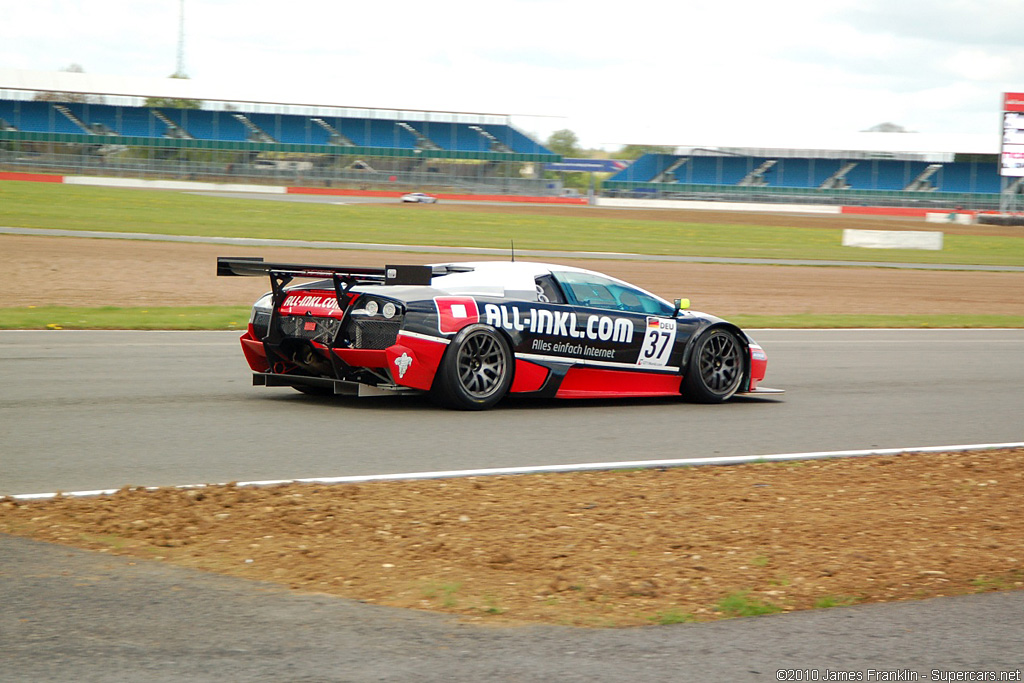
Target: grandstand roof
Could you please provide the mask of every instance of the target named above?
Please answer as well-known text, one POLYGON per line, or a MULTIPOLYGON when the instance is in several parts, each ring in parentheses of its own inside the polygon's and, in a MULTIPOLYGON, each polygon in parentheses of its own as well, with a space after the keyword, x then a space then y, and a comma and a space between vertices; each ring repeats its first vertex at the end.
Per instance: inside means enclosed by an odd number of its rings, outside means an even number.
POLYGON ((765 156, 834 156, 835 152, 887 153, 896 156, 915 156, 928 153, 943 154, 999 154, 1000 142, 998 112, 993 109, 993 129, 988 133, 949 134, 870 132, 836 133, 807 133, 789 136, 781 136, 768 131, 751 132, 741 131, 718 140, 698 140, 691 143, 676 145, 676 154, 687 154, 694 149, 719 149, 765 156))
MULTIPOLYGON (((510 114, 448 111, 348 105, 335 103, 302 101, 302 97, 297 94, 295 99, 282 98, 268 99, 265 89, 252 87, 236 83, 211 83, 189 79, 128 77, 57 71, 40 71, 0 67, 0 95, 5 91, 28 91, 70 93, 111 97, 184 99, 291 107, 325 108, 351 110, 357 117, 366 112, 379 112, 374 118, 427 118, 438 121, 458 121, 463 123, 488 122, 501 118, 506 124, 510 114)), ((287 90, 277 89, 283 95, 289 94, 287 90)))

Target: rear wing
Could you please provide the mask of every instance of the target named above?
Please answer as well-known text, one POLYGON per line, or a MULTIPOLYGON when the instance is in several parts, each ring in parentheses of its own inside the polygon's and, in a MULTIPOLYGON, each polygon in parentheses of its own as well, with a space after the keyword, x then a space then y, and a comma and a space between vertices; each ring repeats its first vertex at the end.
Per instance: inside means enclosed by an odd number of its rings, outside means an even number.
POLYGON ((262 257, 217 257, 217 276, 267 276, 273 281, 290 280, 295 277, 323 278, 346 283, 346 288, 354 284, 409 285, 430 285, 432 278, 450 273, 471 271, 472 267, 453 265, 387 265, 383 268, 375 267, 315 265, 272 262, 265 262, 262 257))

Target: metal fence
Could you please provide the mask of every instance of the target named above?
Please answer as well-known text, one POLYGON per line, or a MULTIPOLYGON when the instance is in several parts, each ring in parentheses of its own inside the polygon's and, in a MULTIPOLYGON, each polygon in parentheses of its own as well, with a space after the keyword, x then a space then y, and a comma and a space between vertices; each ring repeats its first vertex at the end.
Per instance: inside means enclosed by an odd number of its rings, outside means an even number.
POLYGON ((1001 194, 977 193, 918 192, 875 190, 831 189, 832 190, 711 185, 684 185, 676 183, 638 183, 616 182, 605 186, 601 194, 608 197, 736 202, 778 204, 782 203, 857 206, 895 207, 946 210, 957 207, 967 210, 1000 210, 1001 194))
POLYGON ((532 176, 534 165, 517 162, 484 162, 420 159, 315 157, 271 159, 259 158, 254 155, 223 153, 206 154, 205 160, 155 149, 108 150, 102 155, 93 150, 73 150, 70 146, 28 147, 14 145, 0 151, 0 166, 9 171, 33 172, 154 179, 327 187, 345 189, 452 192, 479 194, 546 195, 558 192, 557 184, 535 177, 524 177, 524 169, 532 176))

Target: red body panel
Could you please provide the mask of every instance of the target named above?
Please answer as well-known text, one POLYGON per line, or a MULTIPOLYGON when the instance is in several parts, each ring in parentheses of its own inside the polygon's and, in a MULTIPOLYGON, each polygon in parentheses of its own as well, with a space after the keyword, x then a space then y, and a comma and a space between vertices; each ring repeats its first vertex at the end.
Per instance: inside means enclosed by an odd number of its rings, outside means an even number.
POLYGON ((515 365, 515 372, 513 381, 509 391, 512 393, 531 392, 538 391, 542 388, 549 374, 549 370, 544 367, 526 360, 517 359, 515 365))
POLYGON ((388 366, 388 359, 386 350, 364 349, 353 349, 335 348, 333 351, 339 358, 349 365, 354 367, 377 368, 383 368, 388 366))
POLYGON ((251 327, 240 337, 240 341, 245 358, 251 369, 256 372, 265 372, 269 370, 269 366, 264 348, 263 343, 256 338, 251 327))
POLYGON ((587 367, 574 367, 568 371, 555 396, 562 398, 634 397, 679 395, 682 377, 678 374, 670 373, 648 373, 587 367))
POLYGON ((311 315, 321 317, 341 318, 344 312, 338 305, 336 294, 332 291, 310 290, 300 290, 287 295, 279 310, 280 314, 285 316, 296 315, 311 315))
POLYGON ((430 389, 447 345, 443 340, 436 340, 400 333, 396 344, 386 349, 387 365, 394 381, 398 384, 426 391, 430 389))
POLYGON ((458 296, 442 296, 433 298, 438 317, 438 330, 443 334, 455 334, 464 327, 479 322, 479 311, 476 301, 472 297, 458 296))
POLYGON ((753 391, 764 378, 766 373, 767 357, 764 351, 759 345, 751 344, 749 348, 750 356, 750 379, 748 391, 753 391))

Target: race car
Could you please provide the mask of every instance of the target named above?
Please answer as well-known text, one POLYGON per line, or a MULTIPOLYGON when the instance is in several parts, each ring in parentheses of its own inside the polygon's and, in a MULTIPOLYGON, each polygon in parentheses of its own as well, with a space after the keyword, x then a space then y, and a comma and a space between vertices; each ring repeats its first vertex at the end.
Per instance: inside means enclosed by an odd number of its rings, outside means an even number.
POLYGON ((423 193, 415 192, 402 195, 401 200, 402 203, 426 203, 433 204, 438 202, 437 197, 423 193))
POLYGON ((711 315, 689 311, 687 299, 670 302, 640 288, 601 273, 568 266, 516 261, 496 261, 374 267, 326 266, 265 262, 260 258, 219 257, 216 271, 221 276, 269 276, 271 291, 255 302, 241 345, 257 386, 287 386, 312 394, 374 395, 424 391, 444 406, 468 410, 489 409, 507 395, 562 398, 680 396, 699 403, 723 403, 739 393, 779 393, 759 386, 765 375, 767 360, 764 350, 736 325, 711 315), (294 284, 295 278, 315 279, 294 284))

